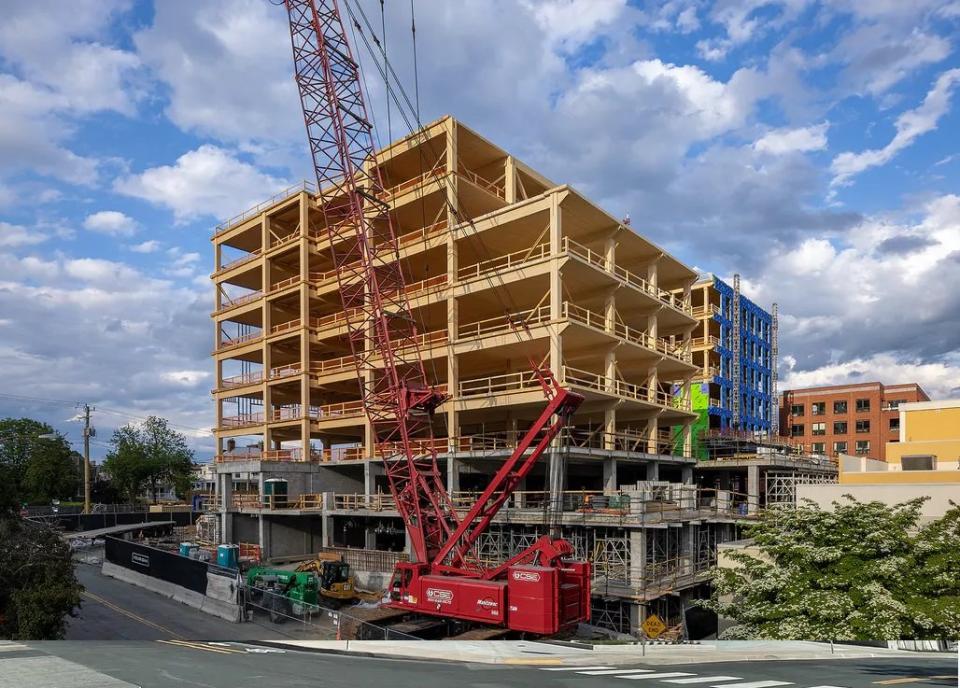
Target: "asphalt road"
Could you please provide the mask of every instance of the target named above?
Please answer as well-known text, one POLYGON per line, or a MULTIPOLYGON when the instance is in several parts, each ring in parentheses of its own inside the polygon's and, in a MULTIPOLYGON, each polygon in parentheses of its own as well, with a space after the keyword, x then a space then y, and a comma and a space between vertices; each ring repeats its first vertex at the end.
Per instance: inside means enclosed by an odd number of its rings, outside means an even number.
POLYGON ((956 659, 835 660, 826 662, 764 661, 662 666, 643 665, 642 661, 633 666, 562 669, 493 665, 469 665, 381 659, 274 649, 245 643, 205 643, 169 640, 149 642, 30 642, 15 646, 0 646, 0 688, 69 687, 95 686, 122 688, 132 685, 146 688, 200 686, 207 688, 279 688, 298 686, 349 688, 380 686, 391 688, 423 688, 427 686, 455 686, 459 688, 496 688, 500 686, 580 688, 608 688, 627 680, 649 688, 880 688, 952 688, 958 684, 956 659))
POLYGON ((162 640, 166 639, 235 640, 305 638, 322 639, 336 637, 333 629, 311 629, 293 621, 278 625, 261 618, 255 623, 234 623, 223 620, 142 588, 102 575, 97 567, 77 562, 76 569, 78 578, 85 588, 79 617, 70 619, 66 636, 66 640, 162 640))

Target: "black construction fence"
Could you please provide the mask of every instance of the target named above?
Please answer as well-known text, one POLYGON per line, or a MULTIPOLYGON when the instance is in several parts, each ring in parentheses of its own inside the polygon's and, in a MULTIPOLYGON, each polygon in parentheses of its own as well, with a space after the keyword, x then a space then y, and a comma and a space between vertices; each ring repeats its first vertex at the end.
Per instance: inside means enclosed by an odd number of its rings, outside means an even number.
POLYGON ((207 592, 207 575, 209 568, 207 563, 182 556, 177 553, 126 540, 111 536, 106 536, 104 545, 106 561, 121 567, 171 583, 202 594, 207 592))

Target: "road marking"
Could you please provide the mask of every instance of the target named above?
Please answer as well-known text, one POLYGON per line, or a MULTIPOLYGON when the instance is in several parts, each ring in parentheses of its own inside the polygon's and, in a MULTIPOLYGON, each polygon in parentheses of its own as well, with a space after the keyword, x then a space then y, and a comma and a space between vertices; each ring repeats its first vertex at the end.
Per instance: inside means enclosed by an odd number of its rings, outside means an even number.
MULTIPOLYGON (((696 676, 698 677, 666 680, 665 683, 678 684, 691 684, 708 683, 713 681, 717 682, 728 681, 737 681, 742 680, 742 677, 724 676, 696 676)), ((827 687, 819 687, 823 688, 827 687)))
POLYGON ((222 654, 245 654, 244 650, 230 649, 222 647, 215 647, 199 642, 192 642, 181 640, 161 640, 157 642, 210 652, 222 654))
POLYGON ((125 616, 162 632, 174 638, 182 639, 183 636, 161 625, 146 619, 128 610, 123 608, 108 600, 100 596, 85 590, 80 595, 86 597, 107 607, 125 616))
POLYGON ((20 644, 6 643, 0 643, 0 652, 15 651, 25 650, 30 649, 27 645, 20 644))
POLYGON ((558 672, 566 671, 571 672, 575 671, 596 670, 612 669, 614 667, 606 666, 578 666, 576 667, 544 668, 540 669, 544 671, 560 671, 558 672))
POLYGON ((686 676, 693 676, 694 674, 686 672, 668 672, 664 673, 658 673, 635 675, 617 676, 617 678, 629 680, 654 679, 662 679, 686 676))
POLYGON ((588 675, 613 675, 637 673, 651 673, 655 670, 649 669, 607 669, 609 670, 586 671, 581 671, 577 673, 588 675))
POLYGON ((923 682, 933 680, 951 679, 956 678, 956 676, 950 675, 944 675, 942 676, 914 677, 907 677, 877 681, 873 682, 876 684, 883 685, 891 685, 916 682, 923 682))
POLYGON ((718 686, 715 688, 771 688, 775 686, 793 685, 793 682, 788 682, 772 680, 767 680, 765 681, 757 681, 732 684, 726 684, 722 686, 718 686))

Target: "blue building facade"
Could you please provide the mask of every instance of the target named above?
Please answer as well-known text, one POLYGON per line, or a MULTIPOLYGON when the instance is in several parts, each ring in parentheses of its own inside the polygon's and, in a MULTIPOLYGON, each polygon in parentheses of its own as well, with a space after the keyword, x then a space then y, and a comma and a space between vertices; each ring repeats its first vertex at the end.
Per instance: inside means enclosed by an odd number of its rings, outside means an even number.
POLYGON ((720 390, 721 407, 710 411, 720 419, 717 427, 767 433, 771 429, 772 389, 772 315, 740 294, 739 342, 740 382, 736 389, 734 382, 734 353, 736 349, 734 323, 734 289, 724 281, 714 276, 714 289, 720 294, 720 312, 712 315, 720 323, 720 337, 716 349, 720 356, 720 372, 714 379, 720 390), (739 423, 734 418, 734 394, 739 395, 739 423))

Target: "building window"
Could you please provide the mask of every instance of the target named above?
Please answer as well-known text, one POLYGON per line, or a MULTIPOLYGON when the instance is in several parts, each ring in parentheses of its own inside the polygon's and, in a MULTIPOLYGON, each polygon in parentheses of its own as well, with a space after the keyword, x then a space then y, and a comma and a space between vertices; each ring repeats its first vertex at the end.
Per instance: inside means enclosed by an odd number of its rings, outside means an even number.
POLYGON ((812 415, 825 415, 826 411, 826 402, 814 402, 811 406, 811 411, 812 415))
POLYGON ((791 426, 791 436, 795 437, 799 437, 804 435, 804 424, 795 424, 791 426))
POLYGON ((835 401, 833 404, 833 410, 835 414, 842 414, 847 413, 847 401, 835 401))
POLYGON ((889 430, 899 430, 900 426, 900 421, 899 417, 889 419, 889 430))
POLYGON ((890 410, 894 410, 898 409, 899 405, 905 401, 903 400, 893 400, 888 402, 888 409, 890 410))
POLYGON ((804 416, 804 406, 801 404, 793 404, 790 411, 791 415, 796 416, 804 416))
POLYGON ((870 409, 870 399, 856 399, 856 412, 868 412, 870 409))
POLYGON ((848 423, 845 421, 839 421, 833 423, 833 434, 847 434, 848 430, 848 423))
POLYGON ((812 453, 818 455, 825 455, 825 443, 821 442, 812 444, 812 453))
POLYGON ((858 440, 856 443, 856 455, 863 455, 868 453, 870 449, 870 442, 867 440, 858 440))
POLYGON ((822 436, 826 434, 826 423, 812 423, 812 435, 817 436, 822 436))
POLYGON ((870 433, 870 420, 856 420, 856 433, 870 433))
POLYGON ((834 443, 834 451, 836 454, 845 453, 847 452, 847 441, 838 441, 834 443))

